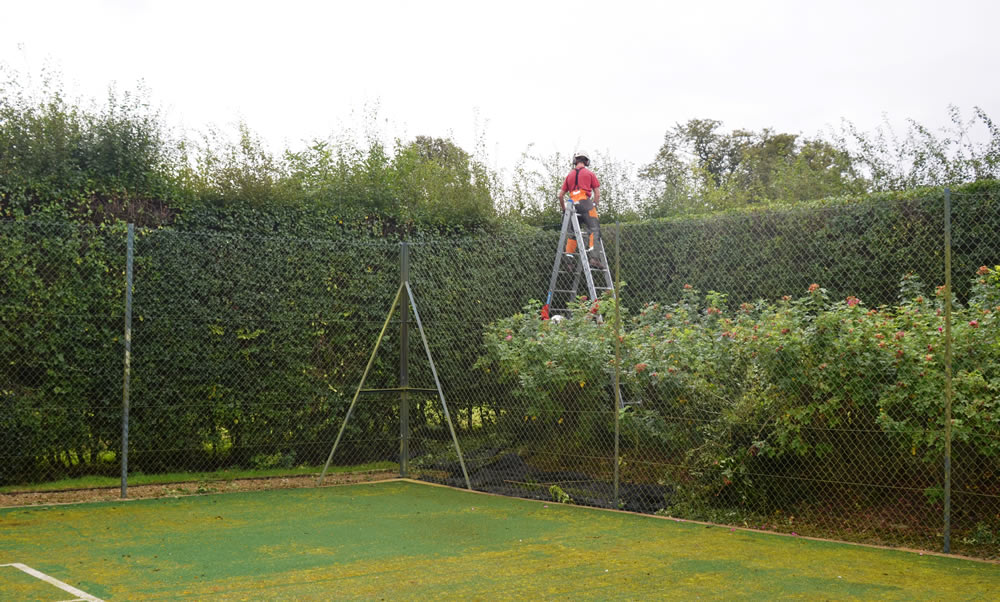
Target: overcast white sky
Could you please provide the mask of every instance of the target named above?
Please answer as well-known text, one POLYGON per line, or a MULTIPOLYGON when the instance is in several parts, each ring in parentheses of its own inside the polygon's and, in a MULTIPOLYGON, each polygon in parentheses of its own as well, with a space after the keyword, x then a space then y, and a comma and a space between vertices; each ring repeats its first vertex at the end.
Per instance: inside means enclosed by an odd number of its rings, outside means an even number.
POLYGON ((359 126, 364 108, 377 105, 388 136, 451 136, 470 152, 481 129, 494 165, 506 169, 532 142, 539 153, 570 153, 578 145, 637 165, 652 161, 668 127, 691 118, 715 118, 730 128, 764 128, 814 135, 845 118, 870 131, 887 115, 898 124, 908 117, 935 128, 947 123, 947 105, 958 105, 968 117, 976 104, 1000 121, 1000 3, 992 0, 701 1, 661 2, 620 0, 561 2, 390 1, 118 0, 0 0, 0 63, 30 73, 48 64, 60 68, 70 88, 89 97, 102 97, 110 83, 131 90, 142 79, 172 122, 198 130, 210 123, 228 128, 240 118, 277 148, 359 126))

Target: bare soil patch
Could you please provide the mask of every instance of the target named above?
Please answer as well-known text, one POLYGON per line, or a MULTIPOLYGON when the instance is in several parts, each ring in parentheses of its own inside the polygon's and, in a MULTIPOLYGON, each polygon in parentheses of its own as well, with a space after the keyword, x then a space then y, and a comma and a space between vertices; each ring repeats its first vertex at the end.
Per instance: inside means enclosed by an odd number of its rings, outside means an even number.
MULTIPOLYGON (((164 483, 145 485, 130 485, 127 490, 128 499, 144 499, 233 492, 296 488, 312 488, 386 480, 398 476, 398 472, 385 470, 365 472, 327 474, 322 485, 317 483, 318 475, 236 479, 228 480, 164 483)), ((0 507, 8 507, 110 501, 121 501, 121 487, 112 487, 41 492, 0 493, 0 507)))

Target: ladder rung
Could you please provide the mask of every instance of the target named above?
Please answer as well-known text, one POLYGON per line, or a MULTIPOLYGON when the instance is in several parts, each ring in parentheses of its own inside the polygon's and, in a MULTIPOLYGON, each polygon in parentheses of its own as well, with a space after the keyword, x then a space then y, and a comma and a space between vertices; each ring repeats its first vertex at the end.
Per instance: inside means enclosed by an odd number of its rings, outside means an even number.
POLYGON ((572 290, 556 289, 552 292, 561 293, 574 293, 577 291, 572 290))

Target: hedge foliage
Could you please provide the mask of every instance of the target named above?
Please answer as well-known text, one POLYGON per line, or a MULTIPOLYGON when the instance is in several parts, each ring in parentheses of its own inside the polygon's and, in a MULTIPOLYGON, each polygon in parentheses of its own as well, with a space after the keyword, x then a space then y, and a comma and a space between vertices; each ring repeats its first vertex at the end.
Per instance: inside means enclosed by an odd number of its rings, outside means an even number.
MULTIPOLYGON (((686 283, 703 290, 725 291, 731 303, 776 298, 820 281, 838 299, 853 294, 872 306, 896 301, 895 284, 903 272, 911 272, 927 283, 944 284, 944 191, 939 188, 880 194, 867 197, 823 200, 782 208, 742 209, 703 217, 666 219, 622 226, 621 241, 621 278, 629 284, 623 292, 625 303, 634 308, 649 300, 676 300, 686 283)), ((952 189, 952 265, 954 274, 970 273, 996 257, 1000 224, 1000 183, 991 180, 952 189)), ((968 282, 955 280, 956 291, 963 300, 969 293, 968 282)), ((609 234, 608 247, 613 249, 613 228, 605 228, 609 234)))
POLYGON ((63 474, 67 465, 96 465, 102 462, 101 453, 118 447, 120 425, 108 416, 120 415, 122 383, 122 328, 124 316, 124 226, 103 228, 65 224, 49 225, 17 222, 0 224, 0 347, 3 361, 0 371, 0 456, 0 484, 29 477, 42 480, 63 474))
MULTIPOLYGON (((728 310, 725 295, 686 287, 675 303, 647 303, 633 318, 626 313, 621 335, 621 380, 628 406, 622 412, 623 480, 665 482, 677 493, 671 501, 682 515, 709 519, 706 509, 734 507, 766 515, 804 501, 826 504, 833 488, 854 502, 864 494, 884 505, 911 491, 924 492, 929 503, 940 503, 940 469, 944 452, 944 291, 929 291, 912 274, 903 277, 895 304, 872 308, 856 297, 833 299, 819 283, 776 301, 757 300, 728 310)), ((552 439, 571 440, 581 451, 605 448, 612 428, 609 398, 599 384, 611 382, 615 369, 614 300, 579 303, 571 320, 559 322, 538 320, 538 303, 529 304, 522 313, 492 323, 485 334, 487 352, 478 365, 515 385, 534 428, 549 435, 534 441, 538 452, 555 443, 552 439), (564 432, 567 419, 580 424, 580 414, 603 414, 603 428, 564 432)), ((971 300, 966 306, 956 303, 953 318, 953 444, 955 490, 965 493, 963 513, 996 526, 986 498, 999 494, 1000 456, 1000 267, 981 266, 970 280, 971 300), (967 494, 980 496, 978 507, 967 494)), ((509 425, 512 440, 525 440, 520 425, 509 425)))
MULTIPOLYGON (((485 324, 517 313, 530 299, 544 296, 558 233, 509 223, 484 232, 418 228, 368 214, 338 210, 304 211, 288 207, 244 209, 202 207, 183 212, 170 227, 138 228, 136 239, 131 447, 137 471, 252 463, 257 454, 309 463, 324 457, 399 283, 399 240, 410 240, 411 280, 439 370, 454 398, 455 412, 473 428, 472 407, 517 402, 515 386, 469 368, 485 351, 480 335, 485 324)), ((66 474, 115 470, 120 440, 124 295, 125 227, 119 222, 96 226, 11 220, 0 223, 0 340, 4 360, 0 369, 0 394, 11 411, 2 413, 3 483, 44 479, 66 474)), ((685 285, 726 292, 728 311, 745 301, 776 298, 820 281, 834 300, 855 294, 868 307, 897 302, 894 283, 908 271, 930 285, 941 284, 942 191, 926 190, 857 200, 836 200, 798 207, 739 211, 713 216, 603 227, 612 265, 616 239, 620 235, 624 305, 636 313, 647 301, 678 299, 685 285)), ((993 181, 953 190, 955 274, 963 274, 995 261, 999 185, 993 181)), ((370 404, 352 425, 344 455, 391 455, 395 445, 387 404, 370 404), (379 443, 365 452, 364 441, 379 443)), ((392 327, 370 381, 393 385, 399 371, 393 350, 399 328, 392 327)), ((443 435, 431 401, 419 399, 413 428, 435 438, 443 435)), ((412 382, 431 386, 419 340, 411 337, 412 382)), ((970 290, 957 278, 958 298, 966 302, 970 290)))
MULTIPOLYGON (((209 229, 186 231, 181 227, 136 230, 131 399, 130 467, 145 472, 255 464, 262 457, 280 457, 285 462, 317 464, 325 459, 399 283, 400 245, 381 239, 381 225, 371 221, 372 236, 345 235, 340 222, 282 210, 255 216, 207 211, 209 229), (275 230, 311 234, 316 238, 274 236, 275 230)), ((17 459, 0 468, 3 483, 50 479, 64 475, 115 471, 121 433, 125 228, 10 221, 1 224, 0 287, 2 293, 3 399, 15 411, 3 413, 1 454, 17 459)), ((507 260, 508 245, 483 235, 456 240, 427 238, 410 244, 412 278, 440 371, 462 375, 486 312, 514 312, 520 300, 510 292, 527 273, 533 273, 533 290, 544 285, 545 276, 533 264, 507 260)), ((337 461, 393 458, 398 445, 393 402, 361 403, 351 422, 337 461)), ((398 373, 398 325, 390 329, 367 384, 375 388, 395 386, 398 373)), ((411 345, 413 383, 433 386, 416 332, 411 345)), ((550 235, 535 232, 516 240, 535 249, 529 258, 551 250, 550 235)), ((419 398, 414 418, 415 429, 427 402, 419 398)), ((428 406, 426 422, 440 422, 428 406)))
POLYGON ((67 96, 58 77, 44 73, 38 86, 26 75, 0 66, 0 216, 7 218, 58 219, 105 223, 126 220, 145 226, 170 225, 187 211, 226 209, 250 213, 259 208, 303 209, 318 214, 335 211, 352 226, 359 216, 372 216, 401 230, 418 228, 432 230, 489 228, 497 221, 491 190, 494 175, 479 161, 448 139, 417 136, 413 140, 384 142, 371 121, 363 140, 340 139, 314 140, 304 149, 275 154, 242 122, 232 137, 214 128, 191 139, 170 127, 145 89, 121 93, 112 89, 101 104, 67 96))

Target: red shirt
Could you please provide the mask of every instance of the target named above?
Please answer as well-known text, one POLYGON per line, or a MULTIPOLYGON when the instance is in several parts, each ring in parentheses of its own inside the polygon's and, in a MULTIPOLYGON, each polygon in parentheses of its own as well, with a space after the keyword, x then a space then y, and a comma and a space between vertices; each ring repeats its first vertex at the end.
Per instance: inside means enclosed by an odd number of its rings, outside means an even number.
POLYGON ((579 170, 578 185, 577 182, 577 170, 574 168, 567 176, 562 186, 561 192, 565 193, 574 189, 579 188, 586 191, 589 197, 592 196, 592 191, 600 186, 598 179, 595 174, 585 167, 579 170))

